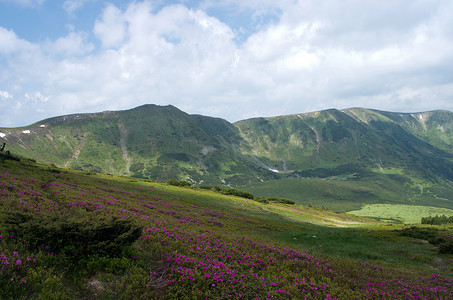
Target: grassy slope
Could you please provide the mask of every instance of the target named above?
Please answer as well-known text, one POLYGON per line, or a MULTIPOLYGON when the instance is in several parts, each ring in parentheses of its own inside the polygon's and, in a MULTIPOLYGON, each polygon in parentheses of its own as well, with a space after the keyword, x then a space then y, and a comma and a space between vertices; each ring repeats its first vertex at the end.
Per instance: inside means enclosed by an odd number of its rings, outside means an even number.
POLYGON ((388 175, 381 174, 371 178, 365 178, 357 180, 351 179, 348 180, 311 178, 311 179, 290 178, 273 181, 267 181, 260 183, 244 185, 243 188, 250 191, 256 195, 265 196, 263 195, 288 198, 293 200, 300 204, 305 205, 311 204, 317 207, 325 206, 332 210, 341 211, 347 211, 360 209, 363 205, 370 204, 393 204, 414 205, 449 208, 453 210, 453 205, 449 199, 453 199, 453 193, 452 189, 439 185, 422 182, 418 183, 410 182, 402 182, 392 174, 388 175))
POLYGON ((446 112, 436 112, 416 114, 402 114, 382 112, 359 108, 341 111, 329 110, 315 113, 268 118, 259 118, 241 121, 235 124, 249 143, 259 159, 275 169, 280 170, 282 179, 274 181, 252 182, 241 187, 258 195, 269 195, 288 198, 305 205, 309 203, 319 207, 326 206, 334 210, 356 210, 367 204, 402 204, 452 208, 453 190, 450 182, 453 177, 451 149, 448 145, 451 141, 452 113, 446 112), (296 176, 303 178, 284 178, 296 176))
POLYGON ((453 123, 452 112, 446 111, 430 111, 432 112, 427 112, 408 114, 402 114, 387 112, 379 112, 379 113, 388 117, 408 131, 416 136, 446 152, 453 153, 453 134, 452 136, 453 128, 453 123))
POLYGON ((242 135, 251 146, 250 155, 255 155, 270 166, 279 171, 308 169, 321 166, 330 167, 348 163, 356 162, 358 155, 368 149, 359 149, 362 145, 355 141, 366 137, 366 128, 338 110, 328 110, 309 114, 293 115, 270 118, 259 118, 241 121, 234 124, 240 129, 242 135))
POLYGON ((311 203, 319 207, 324 206, 337 211, 356 210, 367 204, 402 204, 452 208, 453 190, 450 179, 453 175, 451 161, 452 120, 451 113, 442 111, 416 114, 398 114, 356 108, 342 111, 330 110, 307 114, 246 120, 236 123, 236 127, 221 119, 189 115, 171 106, 165 107, 148 105, 127 111, 63 117, 51 119, 23 128, 14 129, 15 134, 8 134, 7 146, 13 153, 29 156, 61 166, 164 181, 171 178, 188 179, 206 184, 242 186, 258 195, 290 198, 301 204, 311 203), (277 174, 266 170, 266 166, 283 172, 277 174), (25 129, 31 130, 31 134, 21 133, 25 129), (297 176, 310 179, 287 178, 297 176), (47 127, 40 127, 43 122, 47 127))
POLYGON ((124 111, 74 115, 49 119, 24 128, 0 129, 8 133, 5 139, 11 152, 63 167, 69 167, 80 170, 91 170, 142 178, 165 181, 172 178, 189 179, 198 182, 221 184, 223 180, 235 182, 260 178, 270 178, 267 170, 256 167, 252 161, 240 153, 237 147, 241 140, 237 128, 222 119, 187 114, 172 106, 146 105, 124 111), (22 133, 26 129, 31 133, 22 133))
POLYGON ((420 223, 421 218, 425 217, 436 216, 440 216, 444 215, 448 217, 453 216, 453 210, 444 208, 440 208, 425 206, 399 205, 379 204, 372 204, 363 206, 360 210, 358 210, 347 212, 354 215, 372 217, 376 217, 380 219, 386 220, 399 221, 405 223, 420 223))
POLYGON ((69 258, 60 253, 51 253, 53 245, 40 250, 23 244, 17 237, 9 238, 3 223, 0 228, 0 252, 12 262, 1 269, 0 280, 3 297, 98 297, 180 297, 184 295, 213 298, 226 298, 230 295, 247 298, 285 295, 289 291, 295 298, 304 295, 315 299, 326 298, 327 294, 344 299, 362 298, 366 295, 397 293, 400 297, 419 290, 419 286, 445 286, 448 291, 445 297, 451 292, 448 279, 428 276, 435 272, 450 276, 452 271, 447 262, 451 256, 436 254, 434 246, 399 237, 391 224, 382 225, 366 219, 306 207, 274 204, 266 205, 240 198, 220 195, 210 191, 178 188, 148 181, 60 170, 27 162, 6 161, 1 165, 0 192, 2 196, 0 209, 3 216, 19 211, 51 218, 69 214, 83 218, 94 218, 105 215, 114 215, 131 220, 144 229, 142 237, 120 258, 89 257, 71 266, 69 258), (396 279, 405 277, 409 291, 400 291, 396 279), (366 289, 362 280, 375 284, 376 291, 366 289), (361 264, 356 261, 372 263, 361 264), (19 258, 23 263, 17 264, 19 258))

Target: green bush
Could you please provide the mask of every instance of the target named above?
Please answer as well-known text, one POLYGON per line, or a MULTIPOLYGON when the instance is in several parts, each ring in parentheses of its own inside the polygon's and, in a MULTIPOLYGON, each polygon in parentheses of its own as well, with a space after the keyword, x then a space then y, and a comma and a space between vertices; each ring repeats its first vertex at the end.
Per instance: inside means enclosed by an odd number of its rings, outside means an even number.
POLYGON ((167 181, 168 184, 173 186, 186 187, 191 187, 192 185, 191 183, 185 180, 179 180, 171 179, 167 181))
POLYGON ((412 237, 412 238, 421 239, 429 241, 434 241, 436 236, 437 236, 438 231, 436 229, 422 228, 414 226, 412 226, 408 228, 404 228, 400 233, 401 236, 412 237))
POLYGON ((444 224, 448 224, 453 223, 453 216, 448 217, 444 215, 440 216, 431 217, 423 217, 421 220, 421 224, 440 225, 444 224))
POLYGON ((440 233, 437 229, 429 228, 420 228, 415 226, 411 226, 413 227, 403 229, 400 233, 400 235, 414 238, 419 239, 427 240, 431 244, 435 245, 439 247, 439 253, 446 254, 453 254, 453 235, 440 233))
POLYGON ((202 185, 198 187, 201 189, 210 190, 219 192, 220 190, 221 192, 221 188, 217 186, 206 185, 202 185))
POLYGON ((267 200, 271 202, 275 202, 285 204, 289 204, 294 205, 295 203, 295 201, 288 199, 284 198, 270 197, 266 197, 267 200))
POLYGON ((439 253, 446 254, 453 254, 453 240, 450 236, 450 239, 446 240, 444 240, 444 242, 439 244, 439 253))
POLYGON ((267 197, 255 196, 253 199, 253 200, 261 203, 267 204, 270 202, 265 198, 267 197))
POLYGON ((294 205, 295 203, 295 201, 288 199, 284 198, 270 197, 265 197, 255 196, 254 199, 256 201, 267 204, 267 203, 274 202, 278 203, 294 205))
POLYGON ((43 248, 47 246, 56 253, 63 253, 72 259, 76 260, 93 255, 112 257, 119 257, 125 247, 129 246, 141 236, 141 227, 135 225, 132 221, 114 217, 94 215, 79 216, 69 215, 57 215, 49 216, 37 214, 32 214, 20 212, 16 212, 4 216, 4 222, 7 232, 12 235, 23 238, 28 241, 28 245, 33 249, 37 247, 43 248))
POLYGON ((255 196, 251 193, 247 191, 235 189, 233 188, 223 188, 225 189, 221 189, 220 192, 221 193, 225 195, 232 195, 240 197, 249 199, 253 199, 254 197, 255 196))
POLYGON ((18 156, 11 154, 12 153, 8 150, 4 152, 0 152, 0 161, 11 160, 20 161, 20 158, 18 156))

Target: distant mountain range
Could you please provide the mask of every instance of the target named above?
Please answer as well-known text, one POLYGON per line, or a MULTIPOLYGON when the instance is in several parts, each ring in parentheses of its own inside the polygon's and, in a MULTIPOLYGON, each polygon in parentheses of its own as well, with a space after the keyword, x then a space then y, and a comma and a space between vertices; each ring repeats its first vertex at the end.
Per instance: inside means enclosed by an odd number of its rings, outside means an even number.
POLYGON ((343 110, 328 110, 311 113, 269 118, 259 118, 242 121, 235 124, 250 149, 249 155, 255 154, 259 159, 280 172, 286 172, 294 174, 316 176, 316 170, 323 174, 322 169, 342 168, 353 165, 359 169, 398 169, 407 174, 431 181, 453 180, 453 113, 446 111, 436 111, 410 114, 385 112, 360 108, 352 108, 343 110))
POLYGON ((0 128, 0 143, 6 142, 6 148, 14 153, 58 166, 163 181, 174 178, 185 179, 197 184, 205 184, 238 186, 258 184, 262 182, 291 178, 358 179, 371 177, 377 174, 389 174, 404 184, 412 185, 416 182, 422 182, 425 187, 434 184, 450 188, 453 178, 453 113, 448 111, 436 111, 417 113, 397 113, 358 108, 339 110, 333 109, 316 112, 268 118, 256 118, 240 121, 232 124, 222 119, 198 115, 190 115, 172 106, 144 105, 130 110, 85 114, 76 114, 52 118, 21 128, 0 128))

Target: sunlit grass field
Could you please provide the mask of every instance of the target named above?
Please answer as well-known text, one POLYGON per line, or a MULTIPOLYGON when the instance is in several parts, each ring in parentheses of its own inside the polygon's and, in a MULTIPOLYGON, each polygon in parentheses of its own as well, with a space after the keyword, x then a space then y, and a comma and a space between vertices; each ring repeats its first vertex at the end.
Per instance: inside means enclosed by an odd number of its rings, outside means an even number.
POLYGON ((375 204, 386 204, 427 206, 453 209, 453 202, 448 199, 453 199, 453 189, 439 184, 428 183, 416 178, 405 178, 393 173, 381 174, 377 174, 366 178, 341 180, 337 177, 331 178, 287 178, 278 180, 266 181, 259 183, 252 183, 243 185, 242 188, 250 191, 256 195, 264 195, 288 198, 293 200, 302 205, 306 205, 311 204, 317 207, 326 207, 331 210, 338 211, 345 211, 360 210, 364 205, 375 204))
POLYGON ((354 215, 375 218, 382 220, 386 220, 395 222, 410 223, 420 223, 422 217, 436 216, 440 216, 444 215, 448 217, 453 216, 453 210, 444 208, 424 206, 396 205, 390 204, 371 204, 363 206, 360 210, 349 211, 348 213, 354 215))

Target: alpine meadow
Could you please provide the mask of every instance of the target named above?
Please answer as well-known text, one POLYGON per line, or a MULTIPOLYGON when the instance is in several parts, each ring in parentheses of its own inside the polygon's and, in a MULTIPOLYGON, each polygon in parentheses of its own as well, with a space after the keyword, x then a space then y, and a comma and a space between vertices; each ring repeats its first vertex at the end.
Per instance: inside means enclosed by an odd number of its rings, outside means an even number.
POLYGON ((231 123, 222 119, 186 113, 173 106, 144 105, 129 110, 59 116, 18 128, 0 128, 0 299, 373 299, 452 299, 453 293, 453 113, 449 111, 410 113, 387 112, 362 108, 336 109, 266 118, 254 118, 231 123))

